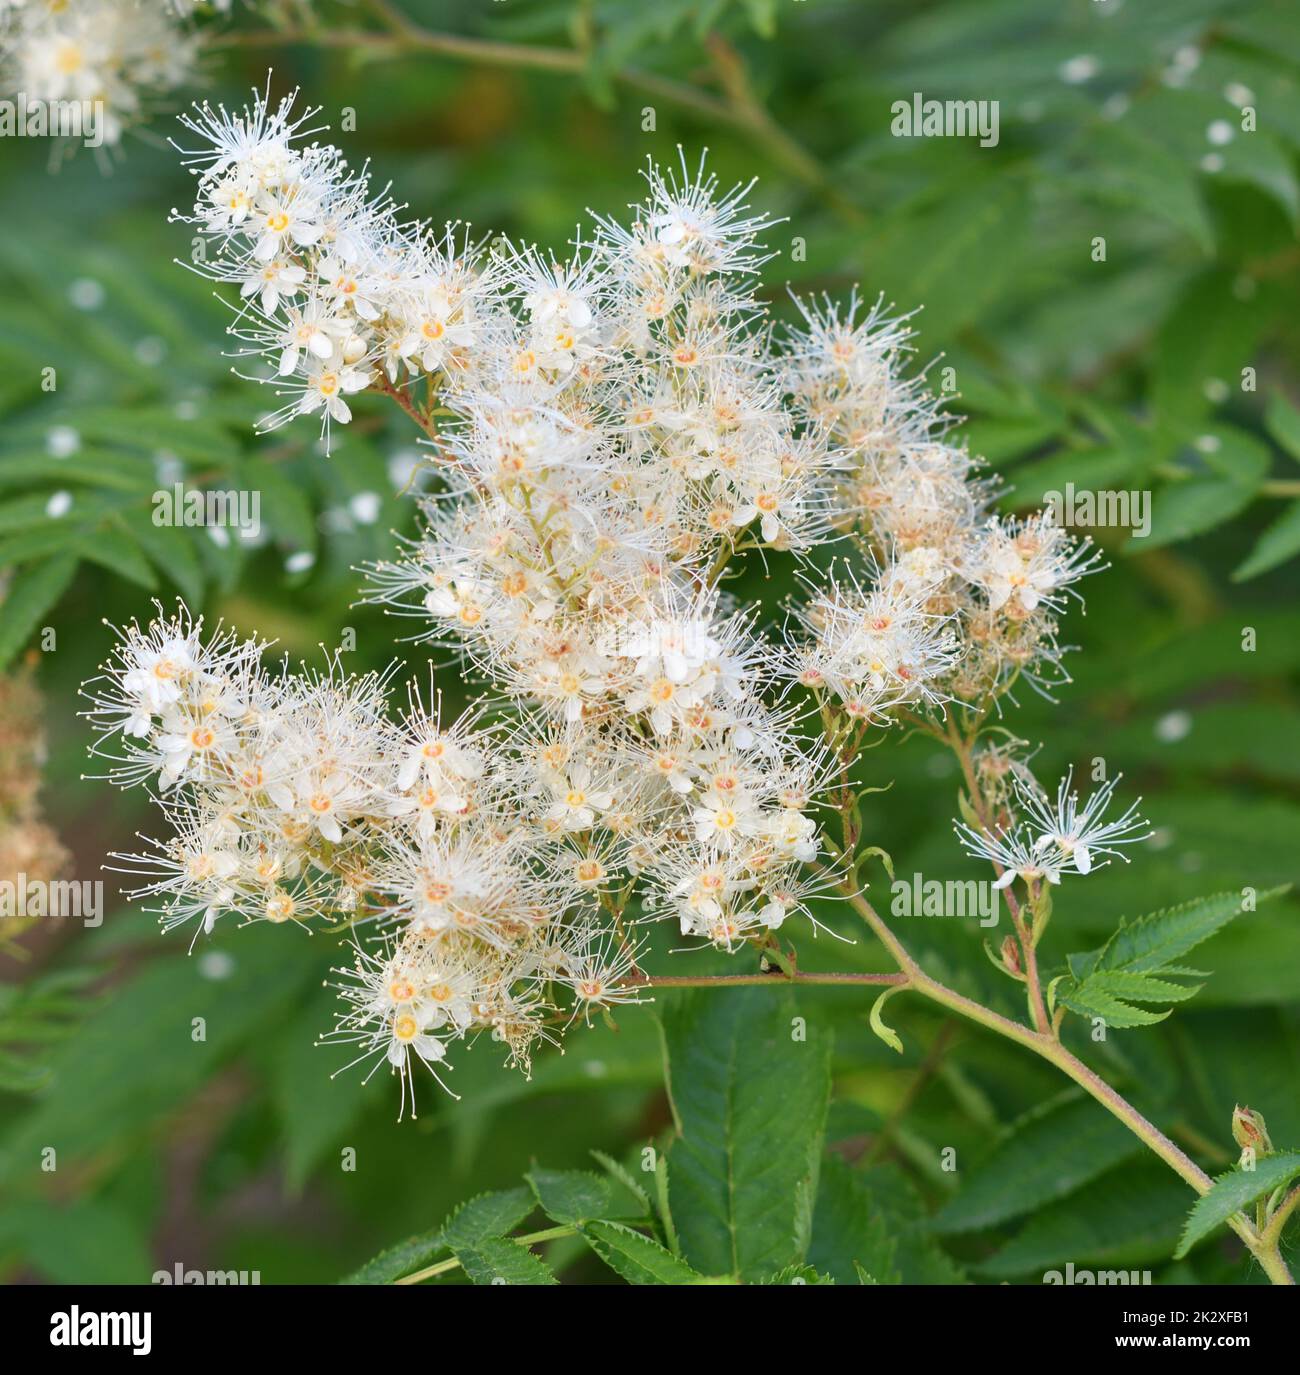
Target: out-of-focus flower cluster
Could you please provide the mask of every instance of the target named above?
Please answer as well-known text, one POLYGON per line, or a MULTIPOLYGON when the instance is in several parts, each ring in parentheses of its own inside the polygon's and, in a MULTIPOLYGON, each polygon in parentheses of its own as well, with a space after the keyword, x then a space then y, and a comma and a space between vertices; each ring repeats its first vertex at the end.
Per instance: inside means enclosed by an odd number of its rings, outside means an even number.
POLYGON ((166 921, 347 915, 381 937, 360 947, 338 1033, 406 1068, 410 1054, 441 1067, 448 1039, 490 1027, 519 1060, 553 1022, 639 993, 635 923, 660 917, 717 948, 773 947, 775 932, 833 878, 816 812, 852 747, 899 718, 936 717, 955 699, 980 705, 1058 661, 1054 622, 1066 590, 1091 564, 1086 550, 1044 518, 1010 522, 989 514, 992 494, 908 364, 909 330, 880 309, 801 303, 802 322, 778 331, 755 288, 769 222, 700 167, 646 171, 647 197, 624 218, 594 216, 563 256, 400 220, 398 207, 332 146, 311 142, 313 114, 259 100, 240 114, 201 106, 185 123, 202 144, 185 150, 197 174, 195 269, 237 291, 231 330, 262 380, 288 398, 266 424, 319 413, 325 433, 353 418, 348 396, 387 393, 427 434, 440 488, 424 502, 424 533, 373 573, 369 598, 416 620, 416 638, 454 649, 498 695, 494 709, 445 731, 417 705, 400 725, 385 715, 383 680, 264 673, 255 647, 222 637, 206 648, 185 619, 130 630, 93 712, 109 737, 127 740, 118 782, 156 778, 179 839, 161 845, 166 921), (805 590, 778 636, 725 591, 729 562, 747 550, 797 559, 805 590))
MULTIPOLYGON (((43 819, 39 796, 46 755, 45 735, 41 725, 42 703, 28 668, 22 668, 0 677, 0 882, 23 886, 28 882, 42 883, 59 878, 68 865, 69 855, 56 833, 43 819)), ((36 918, 19 915, 11 909, 0 912, 0 951, 17 938, 36 918)))
POLYGON ((103 143, 117 145, 125 129, 145 118, 166 94, 190 82, 196 74, 201 36, 187 20, 197 10, 229 10, 229 0, 213 4, 160 0, 0 0, 0 93, 32 102, 78 102, 101 111, 103 143))

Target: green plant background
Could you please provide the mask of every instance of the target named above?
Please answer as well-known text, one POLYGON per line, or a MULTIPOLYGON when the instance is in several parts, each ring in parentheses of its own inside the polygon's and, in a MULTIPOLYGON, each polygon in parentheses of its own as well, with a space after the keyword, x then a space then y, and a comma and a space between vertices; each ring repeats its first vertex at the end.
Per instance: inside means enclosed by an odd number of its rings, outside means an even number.
MULTIPOLYGON (((1073 679, 1054 705, 1027 695, 1007 723, 1041 748, 1042 776, 1103 756, 1143 798, 1157 837, 1133 859, 1061 890, 1043 954, 1049 966, 1104 939, 1120 919, 1209 893, 1291 882, 1300 846, 1300 628, 1294 602, 1300 535, 1300 412, 1297 408, 1300 10, 1282 0, 896 0, 412 3, 406 12, 448 32, 581 49, 584 71, 561 75, 447 59, 246 46, 211 53, 205 92, 234 102, 274 64, 276 90, 300 83, 333 124, 352 107, 357 129, 339 139, 418 212, 560 245, 583 207, 617 209, 636 197, 643 160, 706 146, 723 182, 760 176, 754 203, 780 216, 767 282, 844 294, 856 283, 920 313, 920 357, 955 369, 966 440, 1008 481, 1010 510, 1065 484, 1155 491, 1153 532, 1144 542, 1100 530, 1111 567, 1087 581, 1088 614, 1068 620, 1073 679), (1000 101, 1001 143, 891 137, 890 105, 913 94, 1000 101), (1206 129, 1238 114, 1223 92, 1236 82, 1253 93, 1259 129, 1212 148, 1206 129), (1088 81, 1063 81, 1064 62, 1094 58, 1088 81)), ((517 1187, 528 1169, 592 1168, 595 1149, 643 1174, 643 1149, 672 1137, 658 1017, 686 1018, 678 992, 571 1039, 525 1082, 485 1043, 457 1062, 458 1104, 426 1094, 418 1121, 398 1125, 392 1084, 329 1077, 339 1058, 312 1043, 331 1022, 330 938, 258 926, 195 949, 114 900, 99 930, 41 924, 4 955, 0 1024, 0 1272, 16 1279, 143 1281, 170 1267, 258 1270, 263 1282, 335 1280, 482 1190, 517 1187)), ((51 177, 42 145, 0 146, 0 568, 0 656, 36 661, 50 749, 44 803, 85 879, 152 820, 144 800, 88 779, 75 687, 107 653, 106 628, 176 594, 309 660, 353 626, 357 668, 401 660, 422 675, 425 656, 355 598, 358 564, 384 553, 413 516, 399 476, 415 440, 402 418, 369 401, 328 460, 307 422, 258 440, 250 430, 266 399, 227 372, 221 305, 181 266, 189 240, 165 215, 191 192, 158 116, 107 178, 83 155, 51 177), (272 540, 256 551, 222 550, 193 531, 157 530, 148 519, 163 454, 191 481, 259 488, 272 540), (74 428, 82 447, 61 460, 48 451, 52 427, 74 428), (348 505, 361 492, 381 497, 378 518, 362 523, 348 505), (56 490, 74 501, 61 521, 44 515, 56 490), (315 564, 290 574, 285 560, 308 550, 315 564)), ((1067 1262, 1151 1268, 1157 1280, 1258 1282, 1224 1231, 1170 1261, 1192 1194, 1045 1064, 901 996, 890 1004, 902 1058, 872 1035, 860 991, 801 989, 791 1008, 778 990, 712 996, 743 1017, 801 1016, 834 1058, 818 1209, 860 1227, 837 1251, 816 1227, 810 1259, 879 1254, 877 1278, 1032 1282, 1067 1262)), ((1194 956, 1214 976, 1164 1024, 1085 1047, 1089 1059, 1214 1174, 1233 1164, 1233 1103, 1261 1110, 1280 1149, 1300 1145, 1300 913, 1290 896, 1238 919, 1194 956)), ((873 753, 865 832, 907 876, 970 877, 950 832, 958 785, 950 760, 919 739, 873 753)), ((911 950, 948 983, 1019 1014, 970 923, 911 917, 898 925, 911 950)), ((886 968, 872 942, 829 906, 824 920, 856 943, 798 937, 806 968, 886 968)), ((612 1278, 581 1241, 554 1243, 547 1261, 566 1280, 612 1278)), ((791 570, 751 568, 741 589, 777 605, 791 570)), ((734 963, 660 951, 657 969, 701 973, 734 963)), ((323 22, 357 25, 366 9, 320 1, 323 22)))

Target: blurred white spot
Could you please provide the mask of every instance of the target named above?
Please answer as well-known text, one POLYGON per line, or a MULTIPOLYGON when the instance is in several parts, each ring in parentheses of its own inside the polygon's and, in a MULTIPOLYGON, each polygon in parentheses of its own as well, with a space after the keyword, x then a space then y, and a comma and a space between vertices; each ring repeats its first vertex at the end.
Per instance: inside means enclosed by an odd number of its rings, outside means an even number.
POLYGON ((1153 850, 1166 850, 1174 843, 1175 834, 1171 827, 1159 827, 1152 831, 1147 842, 1153 850))
POLYGON ((1172 65, 1179 70, 1186 72, 1193 71, 1200 64, 1202 56, 1201 50, 1196 45, 1185 45, 1177 50, 1172 57, 1172 65))
POLYGON ((423 463, 423 455, 417 450, 406 449, 393 454, 388 460, 387 467, 389 478, 396 490, 400 491, 406 488, 423 463))
POLYGON ((608 1072, 607 1066, 603 1061, 597 1060, 589 1060, 584 1062, 584 1071, 589 1078, 598 1079, 605 1077, 608 1072))
POLYGON ((1111 121, 1120 119, 1129 110, 1131 103, 1129 96, 1123 92, 1117 92, 1106 98, 1101 107, 1102 117, 1111 121))
POLYGON ((933 754, 926 762, 926 771, 932 778, 946 778, 953 772, 956 766, 956 762, 950 754, 933 754))
POLYGON ((77 309, 84 311, 94 311, 102 306, 107 295, 102 284, 92 278, 77 278, 68 287, 68 295, 71 302, 77 309))
POLYGON ((1066 84, 1080 84, 1089 80, 1097 74, 1100 66, 1094 56, 1082 54, 1073 57, 1064 62, 1059 69, 1061 78, 1066 84))
POLYGON ((1193 719, 1189 711, 1177 710, 1163 716, 1155 723, 1155 734, 1157 739, 1164 743, 1175 743, 1187 737, 1192 729, 1193 719))
POLYGON ((173 412, 176 418, 189 421, 196 418, 199 412, 197 402, 190 400, 180 400, 175 406, 173 412))
POLYGON ((61 490, 52 494, 46 503, 45 510, 47 516, 56 519, 63 517, 71 508, 73 504, 72 494, 65 490, 61 490))
POLYGON ((1222 155, 1215 153, 1208 153, 1201 158, 1199 165, 1204 172, 1213 174, 1221 171, 1225 165, 1222 155))
POLYGON ((1230 388, 1226 382, 1218 378, 1206 378, 1203 384, 1203 392, 1209 400, 1216 404, 1220 404, 1227 400, 1230 394, 1230 388))
POLYGON ((216 525, 206 527, 208 535, 212 542, 221 548, 228 548, 230 544, 230 537, 226 529, 216 525))
POLYGON ((349 508, 354 518, 361 524, 372 524, 377 519, 381 506, 381 500, 378 494, 370 491, 364 491, 354 495, 349 502, 349 508))
POLYGON ((1228 144, 1233 139, 1235 132, 1233 125, 1226 119, 1214 120, 1207 128, 1206 133, 1207 140, 1213 145, 1220 146, 1228 144))
POLYGON ((215 981, 226 979, 235 971, 236 963, 232 956, 226 952, 212 950, 202 954, 197 963, 200 977, 215 981))
POLYGON ((1225 86, 1223 93, 1226 99, 1239 108, 1255 104, 1254 92, 1247 86, 1238 82, 1232 82, 1225 86))
POLYGON ((185 470, 183 464, 175 454, 165 450, 158 450, 153 457, 156 476, 161 483, 170 485, 183 480, 185 470))
POLYGON ((317 560, 314 552, 304 550, 293 553, 286 558, 284 564, 285 570, 290 573, 296 573, 305 571, 311 568, 317 560))
POLYGON ((1194 445, 1198 452, 1209 454, 1218 452, 1221 447, 1221 439, 1215 434, 1205 434, 1195 438, 1194 445))
POLYGON ((47 433, 46 440, 47 451, 53 458, 65 458, 77 452, 81 445, 79 433, 70 426, 61 425, 52 427, 47 433))
POLYGON ((165 360, 167 353, 167 347, 165 341, 157 336, 147 336, 136 342, 133 352, 136 358, 142 365, 150 367, 157 367, 165 360))

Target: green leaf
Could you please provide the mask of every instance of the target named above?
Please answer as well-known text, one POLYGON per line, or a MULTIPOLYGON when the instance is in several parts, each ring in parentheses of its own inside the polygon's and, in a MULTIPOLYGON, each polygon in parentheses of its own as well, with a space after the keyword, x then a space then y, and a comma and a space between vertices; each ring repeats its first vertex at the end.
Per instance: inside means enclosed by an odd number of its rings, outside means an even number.
POLYGON ((671 1148, 669 1177, 673 1212, 685 1257, 703 1273, 754 1280, 802 1259, 809 1241, 830 1085, 831 1036, 816 1025, 802 1027, 803 1039, 796 1039, 795 1002, 787 991, 753 988, 687 995, 670 1004, 662 1019, 670 1096, 678 1135, 671 1148))
POLYGON ((1089 128, 1086 150, 1088 163, 1078 173, 1078 192, 1125 206, 1138 208, 1142 214, 1159 217, 1187 234, 1206 255, 1213 249, 1213 229, 1197 185, 1194 168, 1175 156, 1143 132, 1134 119, 1089 128))
POLYGON ((935 188, 929 204, 922 208, 910 206, 892 216, 868 242, 865 270, 875 287, 908 309, 924 304, 928 346, 933 347, 950 339, 994 303, 1020 270, 1022 246, 1029 231, 1030 213, 1027 188, 1022 181, 1004 176, 972 181, 959 177, 953 185, 935 188))
POLYGON ((1300 1175, 1300 1151, 1258 1158, 1253 1170, 1238 1169, 1217 1177, 1210 1191, 1196 1201, 1189 1214, 1174 1259, 1184 1258, 1196 1243, 1235 1214, 1276 1189, 1289 1184, 1300 1175))
POLYGON ((317 545, 317 528, 311 506, 301 488, 296 485, 282 472, 267 462, 249 460, 239 466, 239 480, 244 488, 260 494, 260 516, 262 523, 277 540, 292 550, 313 552, 317 545))
POLYGON ((86 987, 98 979, 101 971, 93 967, 73 967, 18 983, 0 982, 0 1089, 12 1093, 30 1093, 46 1084, 50 1077, 49 1059, 55 1046, 77 1033, 96 1000, 86 987))
POLYGON ((558 1283, 552 1271, 540 1258, 524 1246, 501 1237, 487 1237, 475 1245, 455 1248, 455 1254, 467 1276, 476 1285, 502 1284, 515 1285, 552 1285, 558 1283))
POLYGON ((114 574, 124 577, 149 591, 157 589, 157 579, 151 565, 141 552, 138 544, 119 528, 109 528, 101 526, 78 540, 77 549, 84 559, 98 564, 114 574))
MULTIPOLYGON (((1212 895, 1148 914, 1132 922, 1121 921, 1121 925, 1101 949, 1088 955, 1070 957, 1071 971, 1078 977, 1096 968, 1137 972, 1158 972, 1177 961, 1220 930, 1241 913, 1242 894, 1226 892, 1212 895)), ((1257 902, 1269 900, 1286 890, 1275 888, 1258 894, 1257 902)))
POLYGON ((208 540, 205 531, 177 526, 155 526, 148 512, 132 512, 123 517, 130 534, 139 544, 154 566, 177 587, 192 609, 202 604, 206 580, 203 564, 196 547, 199 540, 208 540))
MULTIPOLYGON (((1094 951, 1069 955, 1070 976, 1055 982, 1057 1002, 1082 1016, 1102 1019, 1113 1028, 1128 1028, 1162 1021, 1170 1012, 1153 1013, 1133 1004, 1182 1002, 1200 989, 1171 982, 1171 978, 1208 976, 1173 963, 1218 931, 1242 911, 1240 893, 1222 893, 1144 916, 1135 922, 1121 924, 1105 945, 1094 951)), ((1264 901, 1284 890, 1275 889, 1257 895, 1257 901, 1264 901)))
POLYGON ((792 1265, 757 1282, 764 1285, 833 1285, 837 1282, 832 1276, 821 1273, 813 1265, 792 1265))
POLYGON ((1103 1265, 1125 1269, 1168 1257, 1174 1247, 1189 1195, 1188 1186, 1159 1161, 1143 1161, 1120 1165, 1072 1195, 1038 1209, 1015 1238, 976 1267, 981 1273, 997 1280, 1025 1276, 1041 1281, 1045 1270, 1073 1261, 1076 1266, 1103 1265))
MULTIPOLYGON (((232 468, 239 456, 239 446, 224 426, 204 417, 184 418, 162 407, 119 407, 94 408, 79 406, 67 417, 84 442, 116 444, 128 449, 168 453, 207 467, 232 468)), ((19 441, 30 428, 33 438, 42 439, 50 421, 45 417, 29 426, 17 426, 7 438, 19 441)))
POLYGON ((654 1239, 618 1222, 606 1220, 594 1220, 580 1228, 581 1235, 608 1266, 632 1284, 692 1284, 700 1281, 703 1277, 689 1265, 664 1248, 654 1239))
POLYGON ((155 1269, 142 1219, 120 1207, 95 1199, 83 1199, 64 1207, 30 1202, 7 1204, 0 1226, 0 1249, 17 1248, 36 1271, 51 1283, 91 1285, 148 1283, 155 1269))
POLYGON ((892 1162, 860 1170, 862 1182, 871 1193, 894 1243, 893 1268, 903 1284, 945 1285, 963 1283, 967 1277, 930 1233, 930 1217, 926 1204, 909 1177, 892 1162))
POLYGON ((1014 1123, 989 1156, 962 1177, 960 1191, 939 1211, 932 1224, 940 1233, 958 1233, 992 1227, 1071 1194, 1118 1163, 1139 1153, 1143 1147, 1127 1128, 1092 1099, 1071 1094, 1039 1106, 1014 1123))
POLYGON ((1207 478, 1190 480, 1166 486, 1153 498, 1150 528, 1146 536, 1127 546, 1135 552, 1157 548, 1191 538, 1225 523, 1250 504, 1255 494, 1250 488, 1231 479, 1207 478))
POLYGON ((1300 500, 1288 504, 1282 512, 1261 534, 1247 557, 1233 572, 1232 581, 1240 583, 1270 570, 1300 553, 1300 500))
POLYGON ((543 1211, 555 1222, 568 1225, 578 1225, 597 1218, 643 1217, 646 1213, 642 1202, 619 1181, 587 1171, 555 1171, 534 1169, 526 1177, 543 1211))
POLYGON ((413 1237, 383 1251, 339 1282, 346 1285, 387 1285, 429 1264, 446 1248, 442 1240, 442 1229, 440 1228, 413 1237))
POLYGON ((487 1238, 503 1236, 527 1218, 535 1209, 535 1198, 528 1188, 518 1187, 482 1194, 459 1205, 448 1218, 441 1229, 443 1244, 454 1249, 475 1245, 487 1238))
POLYGON ((807 1254, 808 1265, 842 1283, 854 1283, 859 1267, 871 1274, 877 1283, 897 1283, 898 1277, 893 1268, 895 1246, 871 1188, 860 1172, 854 1169, 840 1156, 830 1153, 823 1158, 814 1215, 812 1239, 807 1254))
POLYGON ((1282 392, 1274 392, 1270 398, 1264 418, 1265 428, 1273 439, 1296 461, 1300 463, 1300 411, 1282 392))
POLYGON ((1275 300, 1265 291, 1243 299, 1237 291, 1235 273, 1218 265, 1194 279, 1163 324, 1153 353, 1154 367, 1151 398, 1160 421, 1175 434, 1190 438, 1214 403, 1210 400, 1218 384, 1237 385, 1241 368, 1250 362, 1275 300))
POLYGON ((885 1024, 882 1017, 883 1008, 888 999, 899 990, 895 988, 888 988, 873 1001, 869 1014, 869 1023, 874 1033, 887 1045, 898 1053, 903 1054, 903 1044, 896 1032, 885 1024))
POLYGON ((503 1236, 535 1211, 536 1200, 527 1187, 519 1186, 511 1189, 482 1194, 461 1203, 440 1228, 412 1237, 380 1253, 341 1282, 345 1284, 389 1284, 428 1265, 442 1252, 454 1247, 471 1249, 490 1238, 503 1236))
POLYGON ((602 1166, 611 1177, 625 1186, 641 1204, 642 1216, 650 1216, 652 1209, 650 1197, 647 1191, 634 1176, 629 1169, 603 1151, 593 1149, 590 1153, 602 1166))
POLYGON ((74 554, 57 554, 21 569, 15 574, 0 605, 0 670, 4 669, 22 648, 33 631, 70 585, 78 563, 74 554))
POLYGON ((1058 994, 1057 1001, 1076 1014, 1091 1019, 1099 1019, 1113 1029, 1127 1029, 1159 1023, 1169 1016, 1172 1008, 1161 1012, 1152 1012, 1127 1003, 1110 991, 1107 985, 1107 976, 1103 974, 1091 978, 1077 989, 1070 989, 1058 994))
POLYGON ((60 1169, 136 1139, 186 1099, 228 1059, 253 1043, 268 1023, 277 1024, 301 998, 305 985, 320 978, 316 952, 280 939, 283 931, 249 931, 227 952, 234 965, 231 981, 204 976, 202 961, 179 952, 158 956, 135 978, 124 983, 84 1023, 79 1034, 61 1046, 51 1062, 52 1086, 0 1141, 0 1179, 41 1178, 41 1150, 48 1145, 57 1149, 60 1169))

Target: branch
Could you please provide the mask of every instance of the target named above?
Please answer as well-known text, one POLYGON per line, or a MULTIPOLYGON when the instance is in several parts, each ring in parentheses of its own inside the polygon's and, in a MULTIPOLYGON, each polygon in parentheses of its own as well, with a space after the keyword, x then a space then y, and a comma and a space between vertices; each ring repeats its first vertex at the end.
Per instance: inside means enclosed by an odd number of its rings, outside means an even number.
MULTIPOLYGON (((572 76, 584 74, 589 64, 587 54, 578 49, 485 40, 430 30, 417 24, 384 0, 372 0, 371 8, 385 29, 305 27, 241 31, 211 36, 206 45, 213 48, 254 48, 303 44, 348 50, 363 50, 379 58, 425 53, 485 66, 532 70, 572 76)), ((862 221, 863 213, 839 192, 826 168, 775 120, 753 93, 742 59, 725 40, 713 35, 709 41, 714 66, 729 98, 722 99, 694 85, 629 66, 611 73, 613 80, 735 129, 765 150, 774 162, 824 195, 829 206, 847 220, 862 221)))
MULTIPOLYGON (((1049 1033, 1032 1030, 947 987, 923 972, 860 892, 845 892, 845 898, 881 937, 907 973, 907 988, 1021 1045, 1056 1066, 1106 1108, 1193 1188, 1198 1195, 1205 1195, 1213 1185, 1212 1178, 1119 1093, 1049 1033)), ((1239 1215, 1228 1220, 1231 1227, 1255 1255, 1275 1285, 1295 1283, 1278 1250, 1275 1238, 1262 1237, 1239 1215)), ((1291 1197, 1281 1206, 1290 1212, 1300 1203, 1300 1198, 1291 1197)))
POLYGON ((626 987, 658 987, 662 988, 721 987, 795 984, 829 986, 904 986, 909 982, 906 974, 843 972, 808 972, 800 971, 790 974, 777 970, 765 973, 697 976, 630 976, 620 985, 626 987))

